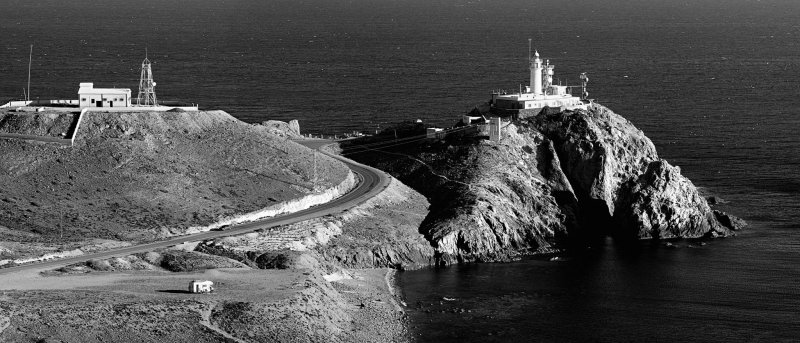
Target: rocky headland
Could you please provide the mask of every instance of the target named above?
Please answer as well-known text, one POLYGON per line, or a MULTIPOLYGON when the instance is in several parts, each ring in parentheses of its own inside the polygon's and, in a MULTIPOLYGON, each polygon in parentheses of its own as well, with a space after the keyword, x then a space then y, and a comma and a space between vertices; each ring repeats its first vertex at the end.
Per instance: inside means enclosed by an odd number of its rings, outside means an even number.
POLYGON ((430 212, 419 229, 436 249, 437 264, 479 261, 503 261, 522 254, 554 252, 571 246, 584 246, 608 236, 624 241, 647 239, 696 238, 728 236, 745 225, 743 221, 711 208, 689 179, 681 175, 680 169, 659 158, 654 144, 629 121, 597 103, 588 109, 558 112, 547 109, 536 115, 503 122, 501 141, 490 141, 480 134, 477 127, 464 126, 451 130, 443 139, 425 139, 425 128, 420 124, 408 124, 393 128, 380 135, 346 143, 343 147, 344 155, 386 171, 426 196, 431 203, 430 212))
MULTIPOLYGON (((381 194, 343 212, 291 224, 107 259, 94 259, 52 270, 0 281, 0 339, 19 341, 51 341, 124 342, 135 336, 142 342, 182 341, 381 342, 410 340, 403 323, 404 313, 391 288, 393 270, 467 262, 509 261, 525 254, 550 253, 591 245, 610 236, 628 243, 643 239, 707 238, 731 235, 746 224, 739 219, 712 209, 690 180, 681 175, 680 169, 659 158, 652 142, 626 119, 597 104, 586 110, 557 112, 546 110, 537 115, 503 123, 501 141, 489 141, 478 126, 457 126, 441 138, 427 139, 424 125, 415 123, 396 126, 379 135, 346 141, 323 149, 377 167, 394 176, 381 194), (214 279, 218 291, 207 297, 184 292, 188 280, 214 279)), ((0 254, 6 261, 44 254, 76 255, 224 227, 241 221, 311 206, 322 192, 337 197, 354 185, 354 177, 344 164, 291 141, 300 138, 298 124, 269 121, 259 125, 245 124, 220 111, 193 113, 94 114, 88 117, 74 146, 0 139, 3 157, 0 161, 0 254), (313 178, 314 158, 320 178, 313 178)), ((6 114, 0 119, 0 132, 67 137, 76 117, 66 114, 39 113, 25 116, 6 114)))

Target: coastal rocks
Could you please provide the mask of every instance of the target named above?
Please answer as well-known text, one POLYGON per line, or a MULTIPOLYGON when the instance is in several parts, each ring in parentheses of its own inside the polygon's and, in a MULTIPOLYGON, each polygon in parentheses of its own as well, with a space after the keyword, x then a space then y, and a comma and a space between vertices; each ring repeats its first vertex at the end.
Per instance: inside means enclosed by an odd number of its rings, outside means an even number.
POLYGON ((358 160, 386 171, 425 195, 431 203, 430 212, 419 229, 436 249, 437 264, 477 261, 502 261, 512 259, 517 255, 558 250, 569 243, 588 244, 609 235, 625 239, 660 239, 727 236, 745 224, 738 219, 712 210, 693 184, 680 174, 680 170, 660 159, 652 142, 629 121, 600 105, 595 104, 586 110, 554 112, 547 109, 538 115, 503 123, 501 140, 497 142, 480 137, 480 128, 463 128, 442 138, 412 141, 399 147, 375 148, 381 141, 406 140, 424 133, 422 125, 404 124, 374 137, 344 144, 343 151, 358 160), (370 150, 359 149, 359 144, 369 144, 370 150))
MULTIPOLYGON (((555 239, 566 234, 565 217, 552 194, 553 190, 537 170, 537 149, 525 149, 510 142, 503 146, 484 141, 469 149, 458 149, 470 166, 454 166, 470 170, 469 177, 462 179, 465 184, 450 189, 443 201, 435 202, 421 229, 437 250, 438 263, 447 264, 459 262, 505 260, 512 258, 520 252, 550 252, 555 239)), ((509 127, 509 131, 515 131, 515 127, 509 127)))
POLYGON ((718 210, 713 210, 714 215, 718 222, 727 228, 736 231, 746 228, 749 224, 744 220, 742 219, 718 210))
POLYGON ((553 141, 563 169, 583 206, 598 206, 600 211, 604 211, 609 217, 613 215, 617 204, 621 185, 639 175, 650 161, 658 160, 658 156, 654 145, 644 134, 626 119, 601 106, 597 105, 586 111, 568 111, 553 113, 546 111, 532 118, 532 122, 536 128, 553 141))
POLYGON ((564 172, 568 177, 578 199, 583 231, 591 231, 590 235, 614 235, 618 237, 645 239, 694 238, 706 236, 727 236, 731 234, 738 219, 722 223, 710 208, 706 200, 689 180, 681 175, 679 169, 658 158, 655 147, 647 137, 629 121, 600 105, 594 105, 589 110, 567 111, 555 113, 544 111, 532 119, 533 125, 544 134, 553 140, 564 172))
MULTIPOLYGON (((569 199, 574 199, 565 175, 561 173, 549 141, 539 133, 526 126, 511 125, 506 126, 507 137, 502 143, 491 142, 468 135, 449 137, 443 142, 429 141, 408 147, 401 153, 362 153, 355 157, 389 172, 428 197, 431 204, 430 211, 419 229, 436 249, 436 264, 448 264, 461 262, 510 260, 523 253, 552 251, 554 242, 566 236, 569 215, 563 210, 554 194, 563 193, 564 204, 570 204, 569 199)), ((420 134, 422 128, 407 127, 400 131, 403 136, 420 134)), ((346 154, 350 147, 344 146, 346 154)))
POLYGON ((639 239, 652 238, 660 239, 683 238, 696 238, 706 236, 729 236, 734 225, 729 221, 724 224, 720 222, 705 200, 699 193, 691 181, 680 174, 680 169, 671 165, 662 159, 648 164, 645 172, 637 178, 627 184, 622 194, 614 217, 622 232, 634 233, 639 239))
POLYGON ((331 219, 339 222, 342 229, 341 233, 333 238, 325 245, 319 245, 315 248, 327 261, 344 268, 384 268, 411 269, 430 265, 434 254, 433 248, 418 230, 428 211, 428 201, 420 194, 393 178, 386 189, 377 196, 354 208, 331 219))

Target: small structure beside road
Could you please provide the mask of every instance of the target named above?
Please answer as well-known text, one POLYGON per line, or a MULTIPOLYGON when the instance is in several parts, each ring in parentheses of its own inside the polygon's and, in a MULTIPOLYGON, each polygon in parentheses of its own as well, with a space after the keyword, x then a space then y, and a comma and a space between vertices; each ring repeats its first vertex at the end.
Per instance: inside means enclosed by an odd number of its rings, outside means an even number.
POLYGON ((192 293, 209 293, 214 291, 214 282, 207 280, 193 280, 190 285, 189 290, 192 293))

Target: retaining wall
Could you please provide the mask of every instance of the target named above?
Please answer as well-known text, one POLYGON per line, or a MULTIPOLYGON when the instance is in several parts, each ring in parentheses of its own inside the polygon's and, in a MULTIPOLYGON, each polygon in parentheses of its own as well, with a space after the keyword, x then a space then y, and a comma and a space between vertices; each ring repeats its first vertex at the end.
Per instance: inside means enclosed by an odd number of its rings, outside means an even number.
MULTIPOLYGON (((355 176, 352 171, 348 171, 346 178, 336 186, 319 193, 306 195, 300 198, 273 205, 257 211, 225 218, 206 226, 196 226, 190 227, 184 231, 179 233, 180 235, 191 234, 208 231, 230 225, 235 225, 272 217, 283 214, 296 212, 307 209, 313 206, 324 204, 344 195, 354 188, 358 183, 355 176)), ((174 232, 168 236, 176 235, 174 232)))

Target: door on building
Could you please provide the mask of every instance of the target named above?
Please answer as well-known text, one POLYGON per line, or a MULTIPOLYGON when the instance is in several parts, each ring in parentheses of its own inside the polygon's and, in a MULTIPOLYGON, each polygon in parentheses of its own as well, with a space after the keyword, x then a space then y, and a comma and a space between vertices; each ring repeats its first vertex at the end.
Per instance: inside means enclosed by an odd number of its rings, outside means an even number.
POLYGON ((97 107, 103 107, 103 101, 97 101, 95 102, 96 106, 97 107))
POLYGON ((109 103, 109 107, 115 107, 113 105, 113 101, 110 101, 109 103))

